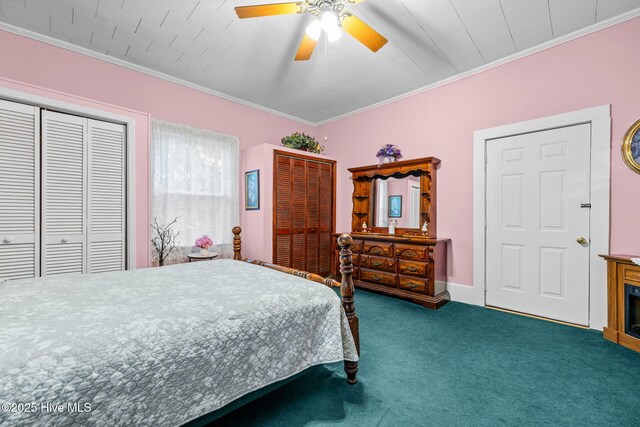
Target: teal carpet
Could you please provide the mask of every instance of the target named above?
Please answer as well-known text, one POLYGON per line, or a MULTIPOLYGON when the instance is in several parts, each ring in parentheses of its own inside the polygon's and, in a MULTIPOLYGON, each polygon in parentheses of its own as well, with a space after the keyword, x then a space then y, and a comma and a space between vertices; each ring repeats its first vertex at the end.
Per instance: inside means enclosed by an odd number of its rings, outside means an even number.
POLYGON ((640 355, 603 339, 600 333, 458 303, 450 303, 438 311, 431 311, 410 303, 357 290, 356 308, 360 318, 362 351, 358 385, 347 386, 341 365, 322 366, 218 420, 214 425, 243 426, 309 426, 332 425, 359 426, 558 425, 592 426, 640 426, 640 355))

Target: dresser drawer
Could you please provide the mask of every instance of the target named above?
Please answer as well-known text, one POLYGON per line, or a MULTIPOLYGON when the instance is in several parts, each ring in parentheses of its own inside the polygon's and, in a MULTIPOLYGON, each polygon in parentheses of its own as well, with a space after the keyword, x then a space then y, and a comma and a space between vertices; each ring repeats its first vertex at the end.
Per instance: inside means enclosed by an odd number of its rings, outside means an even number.
POLYGON ((396 274, 387 273, 363 268, 360 271, 360 280, 373 283, 394 287, 396 286, 396 274))
POLYGON ((394 258, 375 257, 375 256, 362 255, 361 262, 360 266, 367 268, 383 271, 396 272, 396 259, 394 258))
POLYGON ((398 272, 402 274, 407 274, 411 275, 424 276, 427 274, 427 262, 413 261, 398 259, 398 272))
POLYGON ((623 267, 623 275, 624 279, 636 281, 640 282, 640 267, 624 266, 623 267))
POLYGON ((402 289, 412 291, 412 292, 423 293, 427 290, 427 280, 423 279, 420 279, 412 277, 399 276, 399 288, 402 289))
MULTIPOLYGON (((352 244, 351 251, 354 253, 361 253, 362 251, 363 245, 363 241, 361 240, 354 240, 352 244)), ((338 248, 339 250, 339 245, 338 248)))
POLYGON ((393 256, 393 243, 366 241, 363 247, 363 253, 368 255, 391 256, 393 256))
POLYGON ((399 258, 411 259, 418 260, 426 260, 428 257, 428 246, 423 246, 404 244, 395 244, 395 256, 399 258))

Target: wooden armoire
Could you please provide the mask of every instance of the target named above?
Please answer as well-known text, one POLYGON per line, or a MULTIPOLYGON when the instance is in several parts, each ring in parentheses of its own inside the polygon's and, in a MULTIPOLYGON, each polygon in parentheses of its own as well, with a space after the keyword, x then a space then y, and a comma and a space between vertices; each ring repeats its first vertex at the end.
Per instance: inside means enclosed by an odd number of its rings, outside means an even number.
POLYGON ((325 276, 330 276, 333 247, 332 235, 335 231, 335 193, 336 189, 335 174, 336 161, 286 151, 274 150, 273 229, 273 263, 325 276))

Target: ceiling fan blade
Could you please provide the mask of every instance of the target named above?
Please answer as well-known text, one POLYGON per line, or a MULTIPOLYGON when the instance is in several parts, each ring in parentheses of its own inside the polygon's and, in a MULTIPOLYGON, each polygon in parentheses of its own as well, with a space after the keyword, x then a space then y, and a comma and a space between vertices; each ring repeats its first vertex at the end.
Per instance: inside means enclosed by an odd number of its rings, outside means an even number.
POLYGON ((374 52, 376 52, 388 42, 388 40, 360 19, 352 14, 346 14, 341 23, 344 30, 367 47, 374 52))
POLYGON ((302 2, 291 2, 287 3, 282 3, 235 7, 235 10, 239 18, 248 18, 268 16, 289 14, 293 14, 303 12, 306 3, 302 2))
POLYGON ((305 61, 310 59, 316 46, 318 42, 310 37, 305 33, 295 58, 296 61, 305 61))

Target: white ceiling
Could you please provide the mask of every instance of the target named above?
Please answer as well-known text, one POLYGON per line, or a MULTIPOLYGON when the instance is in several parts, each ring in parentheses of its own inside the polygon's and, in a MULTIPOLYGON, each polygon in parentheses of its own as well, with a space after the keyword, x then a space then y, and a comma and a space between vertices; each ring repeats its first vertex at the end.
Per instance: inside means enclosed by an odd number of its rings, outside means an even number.
POLYGON ((640 0, 368 0, 350 9, 390 40, 378 53, 373 53, 348 35, 332 44, 321 43, 309 62, 294 62, 293 58, 310 17, 306 14, 239 20, 233 11, 234 6, 285 1, 275 0, 0 0, 0 21, 138 65, 253 103, 311 122, 317 123, 403 94, 498 60, 640 7, 640 0))

